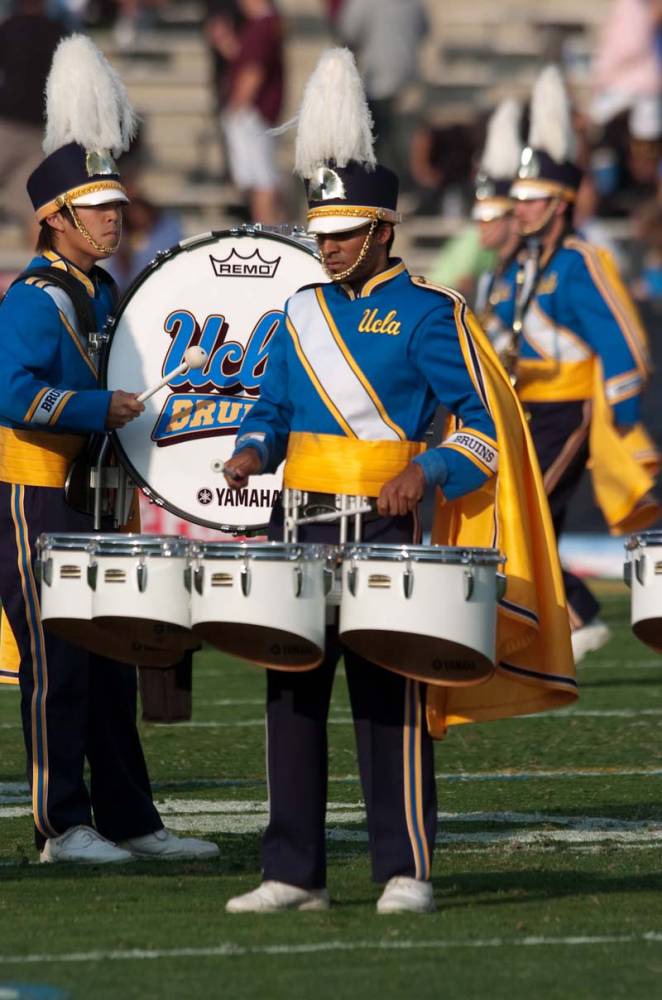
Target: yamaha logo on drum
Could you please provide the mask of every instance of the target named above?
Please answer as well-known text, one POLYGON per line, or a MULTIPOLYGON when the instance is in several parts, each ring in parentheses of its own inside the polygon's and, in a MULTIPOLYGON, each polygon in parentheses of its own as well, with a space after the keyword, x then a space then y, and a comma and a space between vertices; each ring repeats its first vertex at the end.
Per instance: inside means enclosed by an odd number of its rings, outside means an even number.
POLYGON ((210 253, 209 257, 215 274, 219 277, 238 277, 271 278, 275 276, 281 257, 269 261, 262 257, 259 249, 244 257, 233 247, 229 255, 223 258, 216 258, 210 253))

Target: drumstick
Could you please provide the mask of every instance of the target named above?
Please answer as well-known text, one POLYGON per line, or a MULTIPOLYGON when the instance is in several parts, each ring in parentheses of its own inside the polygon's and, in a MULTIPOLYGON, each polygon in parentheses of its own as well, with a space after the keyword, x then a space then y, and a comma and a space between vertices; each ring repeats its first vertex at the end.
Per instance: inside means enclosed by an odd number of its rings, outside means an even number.
POLYGON ((286 527, 290 529, 296 526, 314 523, 332 522, 341 519, 374 512, 370 504, 365 505, 356 507, 349 507, 343 511, 340 510, 302 518, 298 518, 290 517, 286 518, 286 527))
POLYGON ((202 348, 198 346, 193 346, 186 349, 184 356, 184 360, 179 366, 171 371, 166 375, 155 385, 141 393, 137 398, 139 402, 144 402, 166 385, 175 377, 186 372, 191 369, 198 369, 203 367, 208 358, 207 352, 202 348))

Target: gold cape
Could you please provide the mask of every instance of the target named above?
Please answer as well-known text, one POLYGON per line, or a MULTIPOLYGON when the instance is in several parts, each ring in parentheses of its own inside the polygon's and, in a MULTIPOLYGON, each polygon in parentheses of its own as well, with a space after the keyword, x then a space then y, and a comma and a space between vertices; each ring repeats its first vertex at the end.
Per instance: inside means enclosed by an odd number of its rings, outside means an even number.
POLYGON ((474 379, 481 377, 496 429, 499 449, 499 475, 477 491, 451 502, 443 501, 437 507, 432 536, 433 544, 498 548, 506 557, 507 588, 497 614, 497 668, 493 677, 476 687, 427 687, 427 723, 433 738, 443 738, 448 725, 493 720, 569 706, 578 696, 567 609, 556 540, 537 458, 521 405, 488 340, 471 313, 467 312, 461 339, 467 367, 474 379))

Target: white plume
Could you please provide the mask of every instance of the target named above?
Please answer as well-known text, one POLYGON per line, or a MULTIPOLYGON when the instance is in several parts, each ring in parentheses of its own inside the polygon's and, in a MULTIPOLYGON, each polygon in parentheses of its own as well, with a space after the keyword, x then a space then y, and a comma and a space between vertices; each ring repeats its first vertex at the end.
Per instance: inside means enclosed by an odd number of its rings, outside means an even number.
POLYGON ((55 52, 46 85, 46 129, 43 148, 47 155, 72 141, 77 142, 87 150, 101 152, 109 149, 115 157, 127 150, 136 133, 137 121, 122 80, 91 40, 84 35, 78 34, 62 40, 55 52))
POLYGON ((549 65, 542 70, 534 85, 531 101, 531 115, 529 137, 529 146, 546 152, 558 163, 568 160, 574 163, 577 153, 577 142, 571 119, 570 99, 561 72, 557 66, 549 65))
POLYGON ((514 178, 518 171, 523 143, 520 134, 520 123, 522 111, 520 103, 514 99, 508 98, 500 103, 489 119, 485 146, 480 166, 481 172, 496 180, 504 180, 514 178))
POLYGON ((354 160, 374 167, 376 162, 373 147, 372 120, 362 83, 352 53, 346 48, 334 48, 324 52, 306 85, 299 114, 295 153, 295 172, 308 179, 318 167, 332 159, 341 167, 354 160))

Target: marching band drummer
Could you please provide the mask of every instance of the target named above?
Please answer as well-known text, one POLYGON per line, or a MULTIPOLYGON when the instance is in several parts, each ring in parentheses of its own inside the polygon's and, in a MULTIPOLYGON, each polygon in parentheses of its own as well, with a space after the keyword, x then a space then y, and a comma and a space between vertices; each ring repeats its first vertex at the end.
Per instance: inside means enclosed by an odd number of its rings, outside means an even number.
POLYGON ((112 283, 95 264, 115 253, 121 238, 122 204, 128 201, 108 147, 117 155, 130 142, 134 119, 122 83, 88 38, 76 35, 62 42, 55 54, 47 88, 46 158, 28 179, 28 190, 40 227, 37 254, 27 270, 42 269, 41 277, 25 275, 9 291, 0 309, 0 600, 18 646, 22 718, 32 796, 36 842, 42 862, 120 862, 140 858, 209 858, 218 854, 217 845, 189 838, 177 838, 165 830, 152 799, 149 779, 136 725, 136 668, 82 650, 42 629, 34 571, 35 543, 41 532, 91 532, 93 519, 66 506, 63 489, 68 466, 82 448, 87 434, 122 427, 144 409, 133 393, 100 391, 71 295, 42 273, 44 268, 72 276, 89 302, 100 330, 114 303, 112 283), (85 758, 91 768, 89 793, 84 780, 85 758), (76 100, 71 100, 71 80, 77 80, 76 100))
MULTIPOLYGON (((310 511, 335 508, 335 494, 377 497, 375 517, 363 517, 363 542, 420 543, 418 504, 428 483, 440 486, 447 501, 456 500, 490 483, 497 470, 498 452, 495 425, 485 401, 473 333, 476 325, 460 296, 411 277, 402 261, 389 256, 396 222, 397 176, 374 161, 369 119, 353 59, 347 49, 325 52, 304 93, 296 145, 296 169, 307 181, 309 231, 315 233, 330 282, 303 288, 288 300, 283 321, 273 339, 260 397, 240 427, 234 454, 224 467, 228 485, 241 489, 252 475, 275 470, 285 457, 285 485, 309 491, 310 511), (439 402, 455 415, 462 428, 430 452, 420 443, 439 402)), ((378 913, 429 912, 435 909, 430 873, 435 840, 437 811, 432 742, 426 724, 426 685, 383 669, 345 649, 345 667, 353 714, 375 882, 387 883, 377 904, 378 913)), ((327 908, 324 831, 327 785, 327 717, 335 668, 341 652, 336 633, 329 634, 323 664, 308 673, 267 671, 267 757, 270 816, 262 847, 262 885, 227 902, 229 912, 271 912, 284 909, 319 910, 327 908)), ((326 525, 299 529, 299 541, 338 542, 338 527, 326 525)), ((277 515, 271 525, 272 537, 281 537, 277 515)))
MULTIPOLYGON (((612 534, 625 534, 648 526, 660 516, 660 507, 651 492, 660 457, 639 421, 642 394, 650 373, 646 336, 634 306, 608 251, 590 245, 572 230, 572 211, 583 173, 576 163, 576 142, 567 92, 558 67, 548 66, 537 79, 532 96, 529 139, 509 192, 521 246, 492 284, 488 332, 513 381, 527 413, 542 472, 557 535, 562 532, 569 504, 589 459, 595 495, 612 534)), ((599 603, 582 580, 565 570, 564 577, 575 660, 602 647, 609 640, 609 628, 599 617, 599 603)), ((501 144, 516 154, 521 144, 517 135, 501 127, 501 144)))

